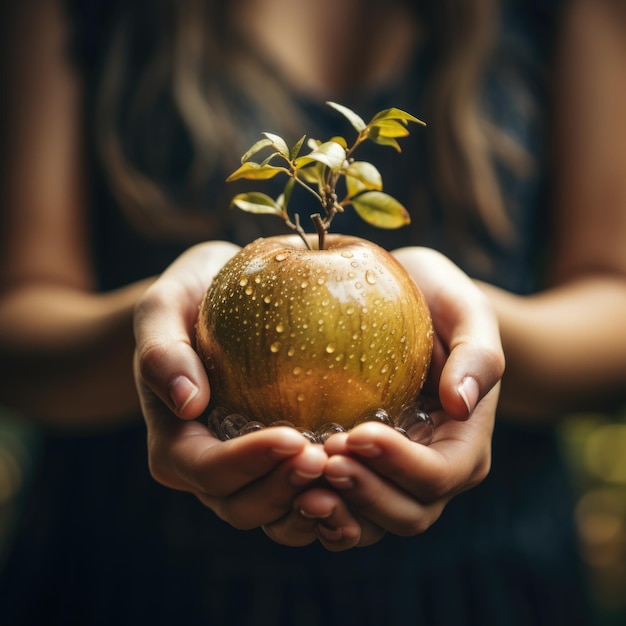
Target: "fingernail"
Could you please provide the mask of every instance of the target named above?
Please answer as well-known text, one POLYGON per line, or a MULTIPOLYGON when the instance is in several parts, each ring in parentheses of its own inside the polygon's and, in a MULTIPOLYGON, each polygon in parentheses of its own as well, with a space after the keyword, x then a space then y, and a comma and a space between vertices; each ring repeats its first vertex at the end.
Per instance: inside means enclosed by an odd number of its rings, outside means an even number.
POLYGON ((467 409, 468 415, 472 413, 478 401, 479 395, 479 387, 477 381, 473 378, 468 376, 464 378, 458 386, 457 390, 467 409))
POLYGON ((349 449, 361 455, 369 458, 373 458, 381 455, 382 449, 378 446, 372 443, 358 444, 351 443, 348 439, 348 445, 349 449))
POLYGON ((292 456, 302 451, 302 446, 294 447, 290 447, 286 446, 284 447, 276 447, 271 449, 271 452, 275 458, 279 459, 283 459, 292 456))
POLYGON ((301 508, 299 512, 301 516, 306 518, 307 519, 325 519, 331 516, 332 515, 332 511, 331 511, 324 515, 317 515, 309 513, 303 509, 301 508))
POLYGON ((290 480, 293 486, 302 486, 307 484, 319 478, 323 474, 319 473, 311 473, 305 472, 301 470, 294 470, 290 476, 290 480))
POLYGON ((199 388, 186 377, 182 375, 180 375, 171 382, 169 388, 169 395, 177 413, 181 414, 194 397, 199 393, 199 388))
POLYGON ((335 487, 339 489, 351 489, 354 485, 354 480, 350 477, 342 477, 326 476, 327 481, 335 487))
POLYGON ((318 524, 318 532, 328 541, 335 542, 340 541, 343 537, 343 533, 341 528, 331 528, 323 524, 318 524))

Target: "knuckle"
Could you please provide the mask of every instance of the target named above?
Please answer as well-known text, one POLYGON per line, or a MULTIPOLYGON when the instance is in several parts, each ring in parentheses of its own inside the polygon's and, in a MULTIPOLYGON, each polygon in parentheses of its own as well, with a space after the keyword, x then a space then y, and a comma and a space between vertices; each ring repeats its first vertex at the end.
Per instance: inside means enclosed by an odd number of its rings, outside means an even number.
POLYGON ((251 530, 257 527, 259 524, 253 524, 251 521, 240 515, 238 508, 229 498, 221 498, 216 501, 213 507, 213 512, 223 521, 227 523, 234 528, 238 530, 251 530))
POLYGON ((499 380, 504 373, 505 365, 505 359, 504 354, 501 348, 488 347, 483 349, 483 360, 490 375, 494 380, 499 380))
POLYGON ((149 381, 153 381, 159 378, 159 372, 163 372, 163 366, 168 356, 168 351, 164 345, 158 341, 152 340, 144 343, 137 348, 137 360, 139 372, 143 379, 149 381))
POLYGON ((427 486, 426 493, 423 493, 420 499, 428 504, 434 503, 443 499, 449 497, 450 493, 454 491, 456 486, 453 482, 452 469, 448 467, 447 471, 435 479, 432 479, 427 486))
MULTIPOLYGON (((149 286, 135 304, 134 309, 134 317, 136 321, 139 320, 143 321, 156 311, 161 309, 171 301, 171 297, 167 296, 163 289, 159 288, 159 281, 149 286)), ((159 279, 161 282, 163 279, 159 279)))
POLYGON ((420 516, 406 521, 396 529, 394 530, 394 534, 403 537, 410 537, 419 535, 424 533, 433 524, 424 516, 420 516))
POLYGON ((477 464, 472 474, 467 482, 466 489, 470 489, 478 485, 484 481, 490 473, 491 465, 491 455, 489 451, 477 464))
POLYGON ((153 480, 166 487, 179 490, 181 489, 179 482, 174 479, 166 464, 163 463, 153 451, 149 449, 148 462, 148 466, 149 472, 153 480))

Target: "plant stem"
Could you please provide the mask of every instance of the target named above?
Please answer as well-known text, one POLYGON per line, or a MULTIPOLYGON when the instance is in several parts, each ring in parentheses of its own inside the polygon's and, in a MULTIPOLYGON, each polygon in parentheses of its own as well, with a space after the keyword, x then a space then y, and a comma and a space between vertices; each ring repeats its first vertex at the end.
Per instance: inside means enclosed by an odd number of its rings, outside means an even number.
POLYGON ((311 217, 316 229, 318 237, 318 250, 325 250, 325 237, 327 230, 327 226, 319 213, 314 213, 311 217))
POLYGON ((302 227, 300 223, 300 219, 299 214, 295 213, 294 216, 295 223, 290 221, 288 217, 285 217, 285 221, 286 225, 297 233, 300 237, 304 243, 307 249, 312 250, 311 246, 306 236, 306 233, 302 227))
POLYGON ((319 203, 322 204, 323 200, 321 196, 313 189, 306 183, 297 177, 298 176, 294 173, 290 175, 292 175, 294 180, 302 187, 314 196, 319 203))

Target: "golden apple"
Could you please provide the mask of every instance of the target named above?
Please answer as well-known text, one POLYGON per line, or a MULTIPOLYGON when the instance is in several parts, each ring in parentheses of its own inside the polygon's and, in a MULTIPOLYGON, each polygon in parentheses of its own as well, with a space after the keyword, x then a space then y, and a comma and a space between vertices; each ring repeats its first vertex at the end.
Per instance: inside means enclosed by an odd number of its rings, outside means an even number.
POLYGON ((209 373, 213 403, 228 412, 267 424, 284 421, 314 433, 330 421, 349 429, 362 414, 383 408, 392 418, 417 398, 426 377, 432 351, 433 331, 429 310, 417 285, 391 254, 371 242, 351 236, 328 235, 325 250, 307 249, 299 235, 289 235, 258 239, 245 247, 222 268, 208 289, 201 305, 196 328, 198 350, 209 373))

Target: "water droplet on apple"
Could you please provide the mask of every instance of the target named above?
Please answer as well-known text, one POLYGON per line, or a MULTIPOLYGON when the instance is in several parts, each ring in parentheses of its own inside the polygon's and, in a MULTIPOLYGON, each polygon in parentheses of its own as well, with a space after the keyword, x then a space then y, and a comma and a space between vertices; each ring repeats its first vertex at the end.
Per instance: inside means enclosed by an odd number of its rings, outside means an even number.
POLYGON ((287 257, 288 255, 285 253, 279 253, 274 257, 277 262, 279 262, 284 261, 287 257))
POLYGON ((244 416, 240 414, 229 414, 224 419, 221 425, 221 433, 224 440, 232 439, 237 437, 242 429, 249 423, 249 420, 244 416))
POLYGON ((248 283, 248 279, 245 277, 244 277, 240 279, 239 284, 241 287, 245 287, 248 283))
POLYGON ((336 344, 332 342, 326 345, 326 352, 330 354, 334 353, 336 349, 336 344))
POLYGON ((270 351, 273 353, 275 353, 279 352, 281 345, 279 341, 276 341, 272 343, 270 347, 270 351))
POLYGON ((342 257, 347 258, 351 258, 353 257, 353 253, 351 251, 347 250, 342 250, 341 255, 342 257))
POLYGON ((261 430, 265 428, 264 424, 258 421, 251 421, 241 428, 238 433, 238 437, 243 435, 261 430))
POLYGON ((294 347, 292 346, 290 346, 287 353, 289 357, 292 357, 294 355, 296 351, 294 347))
POLYGON ((328 423, 320 427, 317 432, 317 438, 318 442, 323 444, 332 434, 340 433, 345 432, 345 428, 338 424, 334 423, 328 423))
POLYGON ((367 270, 365 276, 367 282, 372 285, 376 284, 377 280, 377 277, 374 271, 370 270, 367 270))
POLYGON ((254 290, 252 286, 247 286, 245 290, 245 294, 248 295, 252 295, 254 290))
POLYGON ((294 376, 299 376, 302 372, 302 368, 299 366, 295 366, 297 367, 294 367, 292 372, 294 376))
POLYGON ((275 329, 277 333, 281 333, 284 332, 285 329, 283 324, 279 322, 276 326, 275 329))
POLYGON ((363 423, 372 421, 382 423, 388 425, 392 425, 392 422, 388 412, 381 408, 378 408, 364 413, 356 420, 355 425, 358 425, 363 423))

